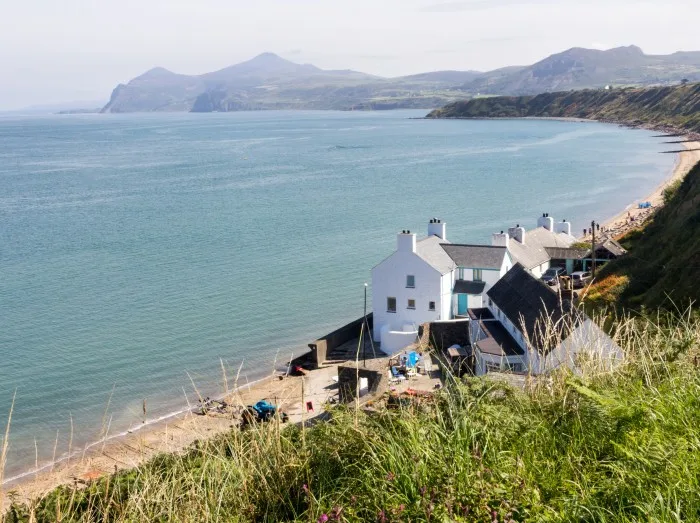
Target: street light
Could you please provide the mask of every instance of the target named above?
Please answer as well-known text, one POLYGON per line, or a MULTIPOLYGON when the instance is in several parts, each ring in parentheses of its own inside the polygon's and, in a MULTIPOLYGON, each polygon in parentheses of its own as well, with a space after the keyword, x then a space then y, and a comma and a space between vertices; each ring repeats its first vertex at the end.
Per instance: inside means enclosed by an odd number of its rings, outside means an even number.
MULTIPOLYGON (((364 312, 363 316, 365 337, 367 335, 367 330, 368 326, 367 319, 367 289, 368 285, 365 281, 364 286, 364 312)), ((366 366, 366 338, 363 338, 363 366, 367 367, 366 366)))

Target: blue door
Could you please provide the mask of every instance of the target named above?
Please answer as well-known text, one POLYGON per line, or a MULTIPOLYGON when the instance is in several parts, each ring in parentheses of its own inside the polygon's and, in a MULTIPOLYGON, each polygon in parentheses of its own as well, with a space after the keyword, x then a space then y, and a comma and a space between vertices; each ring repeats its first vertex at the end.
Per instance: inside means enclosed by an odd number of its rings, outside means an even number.
POLYGON ((466 315, 468 306, 467 303, 467 295, 465 294, 458 294, 458 315, 466 315))

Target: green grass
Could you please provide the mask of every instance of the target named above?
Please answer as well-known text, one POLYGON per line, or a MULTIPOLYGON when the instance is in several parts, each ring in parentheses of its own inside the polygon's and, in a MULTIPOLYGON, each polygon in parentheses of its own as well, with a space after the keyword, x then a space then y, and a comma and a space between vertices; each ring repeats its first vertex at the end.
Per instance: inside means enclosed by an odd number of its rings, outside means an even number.
POLYGON ((700 519, 700 375, 694 361, 700 341, 700 321, 691 315, 678 319, 616 319, 611 325, 629 358, 613 372, 600 370, 593 361, 580 376, 563 371, 538 380, 522 390, 492 380, 472 378, 448 386, 433 402, 398 411, 377 408, 375 412, 358 411, 351 407, 335 407, 332 421, 303 430, 274 423, 243 432, 233 431, 179 455, 163 455, 141 467, 93 482, 83 489, 67 485, 28 505, 13 505, 5 521, 465 521, 588 521, 605 522, 650 521, 690 521, 700 519))

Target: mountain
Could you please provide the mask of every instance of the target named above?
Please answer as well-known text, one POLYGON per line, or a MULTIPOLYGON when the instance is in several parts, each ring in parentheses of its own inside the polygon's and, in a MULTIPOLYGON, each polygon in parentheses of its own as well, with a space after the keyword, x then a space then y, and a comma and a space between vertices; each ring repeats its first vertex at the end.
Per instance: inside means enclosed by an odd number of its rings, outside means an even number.
POLYGON ((639 47, 630 46, 616 48, 604 51, 580 48, 574 48, 548 57, 530 66, 509 70, 499 70, 487 73, 460 87, 470 93, 521 95, 604 86, 608 84, 620 86, 662 84, 687 79, 691 81, 700 81, 700 52, 680 52, 669 55, 645 55, 639 47))
POLYGON ((482 94, 530 94, 559 90, 613 85, 678 83, 682 78, 700 82, 700 52, 679 52, 664 56, 645 55, 639 47, 629 46, 603 51, 575 48, 551 56, 533 65, 507 67, 487 72, 469 71, 437 71, 393 78, 385 78, 350 70, 324 70, 310 64, 297 64, 271 53, 264 53, 250 60, 216 71, 200 75, 181 75, 159 67, 115 88, 108 104, 103 107, 102 112, 171 111, 190 111, 199 112, 274 109, 366 109, 431 108, 482 94))
POLYGON ((590 89, 552 93, 544 93, 533 96, 511 97, 483 97, 465 101, 456 102, 427 114, 428 118, 557 117, 585 118, 651 128, 675 130, 686 133, 700 133, 700 83, 689 84, 661 87, 608 89, 590 89))

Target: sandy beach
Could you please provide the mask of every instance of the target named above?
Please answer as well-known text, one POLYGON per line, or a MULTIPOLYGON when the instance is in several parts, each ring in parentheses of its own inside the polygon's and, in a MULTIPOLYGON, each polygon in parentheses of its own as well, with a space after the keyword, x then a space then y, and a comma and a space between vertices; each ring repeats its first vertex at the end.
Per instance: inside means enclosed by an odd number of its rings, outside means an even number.
MULTIPOLYGON (((283 376, 281 380, 279 373, 225 395, 223 399, 234 407, 224 413, 196 414, 193 409, 132 431, 123 435, 116 435, 94 444, 88 450, 75 452, 72 456, 40 470, 4 484, 2 488, 4 492, 14 491, 18 500, 27 500, 39 497, 62 484, 84 484, 88 481, 125 468, 132 468, 163 452, 178 452, 188 448, 196 440, 203 440, 228 431, 239 424, 235 412, 262 399, 266 399, 276 404, 289 415, 291 423, 309 419, 323 412, 325 402, 338 394, 332 378, 338 374, 336 365, 310 372, 304 377, 283 376), (309 400, 312 404, 312 412, 302 408, 309 400), (302 402, 302 383, 305 396, 302 402)), ((658 185, 652 193, 640 201, 649 201, 653 206, 649 209, 639 209, 637 201, 630 203, 616 215, 600 224, 615 237, 643 222, 652 212, 663 204, 663 191, 670 184, 684 177, 695 164, 700 161, 700 141, 684 143, 688 151, 680 152, 672 176, 658 185)), ((7 497, 3 496, 3 503, 7 504, 7 497)))
POLYGON ((680 153, 671 176, 660 183, 651 194, 640 200, 631 202, 617 214, 601 222, 601 227, 614 238, 621 236, 630 230, 640 225, 656 210, 663 205, 663 192, 668 186, 685 177, 693 166, 700 161, 700 141, 692 141, 683 144, 687 150, 680 153), (650 202, 652 207, 643 209, 637 207, 640 202, 650 202))
MULTIPOLYGON (((206 415, 197 414, 195 408, 154 423, 148 424, 122 435, 115 435, 93 444, 89 449, 74 451, 70 457, 14 480, 7 481, 2 488, 5 493, 14 491, 18 500, 35 499, 63 484, 84 484, 88 481, 119 470, 136 467, 157 454, 184 451, 197 440, 203 440, 228 431, 239 425, 239 413, 246 406, 265 399, 279 406, 288 415, 290 424, 311 419, 324 411, 324 404, 332 397, 337 396, 337 387, 332 379, 337 373, 337 366, 330 366, 310 372, 304 377, 282 376, 278 373, 221 397, 233 407, 222 413, 211 412, 206 415), (311 403, 313 411, 302 410, 302 381, 304 391, 303 404, 311 403)), ((7 497, 3 497, 3 506, 7 505, 7 497)))

